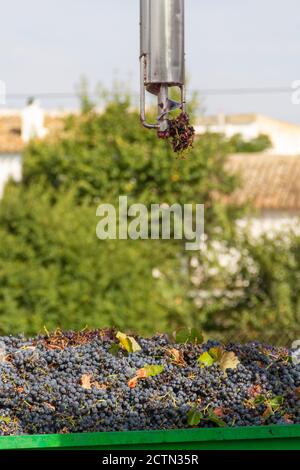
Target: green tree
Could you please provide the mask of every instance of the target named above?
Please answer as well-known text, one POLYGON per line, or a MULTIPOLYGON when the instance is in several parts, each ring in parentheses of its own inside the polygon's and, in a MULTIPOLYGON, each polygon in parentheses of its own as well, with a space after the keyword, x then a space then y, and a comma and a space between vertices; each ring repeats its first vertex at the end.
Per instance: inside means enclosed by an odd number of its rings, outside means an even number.
POLYGON ((232 153, 256 153, 263 152, 272 148, 272 143, 268 135, 262 134, 255 138, 245 141, 241 134, 235 134, 230 140, 229 138, 229 143, 232 147, 232 153))
POLYGON ((31 334, 42 331, 44 324, 48 329, 63 328, 73 328, 115 326, 121 329, 130 329, 144 332, 163 331, 188 321, 190 306, 185 296, 187 280, 180 276, 181 260, 173 254, 175 249, 158 241, 101 241, 96 238, 96 220, 94 208, 83 200, 81 205, 76 204, 73 191, 65 192, 53 204, 53 193, 34 185, 25 191, 21 188, 10 187, 1 205, 0 218, 0 331, 7 334, 25 331, 31 334))

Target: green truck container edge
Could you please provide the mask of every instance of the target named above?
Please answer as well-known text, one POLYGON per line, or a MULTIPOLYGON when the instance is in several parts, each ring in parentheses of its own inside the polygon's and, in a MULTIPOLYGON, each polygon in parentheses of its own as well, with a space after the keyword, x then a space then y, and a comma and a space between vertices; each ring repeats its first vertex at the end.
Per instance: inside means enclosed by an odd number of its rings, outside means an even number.
POLYGON ((232 450, 300 450, 300 425, 287 425, 283 426, 249 427, 245 428, 192 429, 128 432, 94 433, 45 435, 29 435, 0 437, 0 450, 20 450, 24 449, 47 450, 102 450, 106 451, 117 450, 232 450))

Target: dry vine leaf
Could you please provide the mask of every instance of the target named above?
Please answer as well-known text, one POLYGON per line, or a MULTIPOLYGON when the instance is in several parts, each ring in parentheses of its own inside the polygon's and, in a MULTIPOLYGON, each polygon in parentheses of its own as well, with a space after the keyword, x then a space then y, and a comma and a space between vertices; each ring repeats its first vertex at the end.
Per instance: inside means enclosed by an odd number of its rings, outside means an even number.
POLYGON ((102 390, 108 389, 107 388, 109 387, 105 384, 100 384, 99 382, 95 381, 95 383, 94 381, 92 385, 97 389, 102 390))
POLYGON ((145 368, 141 368, 143 369, 138 370, 136 376, 139 379, 144 379, 148 377, 148 376, 147 372, 145 368))
POLYGON ((54 406, 49 403, 45 403, 45 406, 49 409, 55 411, 56 410, 55 406, 54 406))
POLYGON ((129 380, 127 385, 131 388, 135 388, 138 382, 138 380, 142 379, 146 379, 150 377, 154 377, 158 375, 164 371, 164 366, 160 365, 147 365, 140 369, 136 372, 136 376, 129 380))
POLYGON ((273 415, 273 410, 271 405, 269 404, 266 405, 266 410, 264 412, 262 416, 265 419, 271 418, 269 417, 273 415))
POLYGON ((217 407, 219 408, 216 408, 213 410, 215 415, 220 418, 224 417, 224 411, 222 407, 217 407))
POLYGON ((297 389, 296 387, 295 393, 296 391, 296 395, 300 400, 300 387, 299 387, 297 389))
POLYGON ((184 359, 184 355, 183 352, 175 348, 171 348, 173 349, 169 349, 168 352, 171 356, 173 360, 173 362, 177 364, 177 365, 184 366, 186 365, 186 363, 184 359))
POLYGON ((66 427, 65 427, 59 431, 58 434, 69 434, 70 432, 68 428, 66 427))
POLYGON ((34 346, 24 346, 20 349, 25 351, 29 350, 33 350, 32 351, 36 350, 36 347, 34 346))
POLYGON ((259 384, 255 384, 257 385, 254 385, 250 387, 248 392, 250 397, 257 397, 257 396, 262 394, 262 388, 259 384))
POLYGON ((128 384, 129 388, 135 388, 137 384, 139 378, 137 376, 128 381, 128 384))
POLYGON ((221 358, 219 363, 220 367, 225 374, 228 369, 236 369, 240 362, 238 358, 235 354, 234 352, 224 352, 224 353, 221 358))
POLYGON ((283 418, 287 425, 288 424, 294 424, 293 418, 292 415, 286 414, 285 415, 284 413, 283 418))
POLYGON ((56 351, 61 351, 65 348, 64 347, 51 344, 46 345, 46 348, 49 350, 54 350, 52 351, 58 350, 56 351))
POLYGON ((4 362, 8 362, 8 356, 6 350, 6 348, 4 344, 4 342, 2 346, 2 341, 0 344, 0 363, 4 362))
POLYGON ((80 382, 83 388, 87 390, 91 390, 93 386, 94 387, 100 390, 109 388, 107 384, 102 384, 95 380, 94 380, 92 375, 90 374, 86 374, 81 377, 80 382))
POLYGON ((85 374, 81 377, 80 382, 83 388, 87 390, 91 390, 92 387, 91 382, 92 376, 88 374, 85 374))
POLYGON ((261 369, 265 368, 265 364, 261 361, 256 361, 257 365, 261 368, 263 368, 261 369))

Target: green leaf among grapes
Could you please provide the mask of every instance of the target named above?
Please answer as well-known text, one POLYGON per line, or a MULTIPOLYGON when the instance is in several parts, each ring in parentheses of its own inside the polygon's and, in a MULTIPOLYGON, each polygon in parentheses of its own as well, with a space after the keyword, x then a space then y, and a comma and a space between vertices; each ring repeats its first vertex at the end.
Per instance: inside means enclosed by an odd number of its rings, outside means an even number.
POLYGON ((2 416, 0 416, 0 422, 4 422, 7 426, 11 421, 11 418, 2 416))
POLYGON ((261 405, 265 405, 265 410, 262 416, 263 416, 264 419, 268 419, 283 406, 284 402, 284 398, 281 396, 277 396, 270 398, 270 396, 266 395, 258 395, 258 396, 251 400, 250 402, 254 408, 259 406, 261 405))
POLYGON ((124 349, 129 353, 135 353, 141 351, 141 347, 133 337, 120 332, 119 331, 116 335, 116 337, 119 341, 120 342, 120 346, 124 349))
POLYGON ((225 422, 212 410, 208 410, 204 412, 199 411, 197 407, 195 405, 194 407, 190 409, 187 415, 187 419, 189 426, 190 426, 194 427, 199 425, 202 421, 211 422, 215 424, 219 427, 225 427, 227 426, 225 422))
POLYGON ((217 348, 212 348, 200 355, 199 359, 198 357, 198 362, 203 366, 209 367, 213 365, 215 363, 220 361, 222 357, 223 353, 223 349, 220 347, 215 347, 217 348))
POLYGON ((198 362, 203 366, 209 367, 213 365, 216 361, 216 359, 212 357, 209 353, 210 352, 204 352, 203 355, 202 353, 198 359, 198 362))
POLYGON ((281 396, 276 396, 269 400, 269 403, 273 411, 274 412, 278 411, 284 403, 284 398, 281 396))
POLYGON ((253 404, 258 406, 265 403, 267 401, 267 397, 266 397, 263 395, 260 395, 256 396, 253 400, 253 404))
POLYGON ((226 371, 229 369, 236 369, 240 362, 236 355, 232 352, 228 352, 224 351, 221 347, 215 347, 217 348, 212 348, 208 351, 201 354, 198 360, 202 367, 210 367, 214 364, 217 363, 226 376, 226 371))
POLYGON ((109 349, 108 352, 114 356, 118 356, 117 355, 120 350, 120 345, 115 343, 113 343, 109 349))
POLYGON ((215 424, 219 427, 226 427, 227 425, 216 413, 212 411, 209 411, 207 415, 207 420, 215 424))
POLYGON ((193 408, 191 408, 187 415, 187 421, 189 426, 193 427, 198 426, 203 418, 203 414, 195 407, 193 408))
POLYGON ((142 369, 145 371, 146 377, 154 377, 164 372, 164 368, 165 369, 163 365, 147 365, 142 369))
POLYGON ((223 356, 224 352, 223 348, 221 347, 214 347, 209 350, 209 354, 215 359, 215 361, 219 362, 223 356))
POLYGON ((202 332, 194 328, 182 328, 174 332, 173 336, 176 343, 179 344, 185 344, 189 343, 198 344, 202 344, 204 340, 204 336, 203 336, 202 332))

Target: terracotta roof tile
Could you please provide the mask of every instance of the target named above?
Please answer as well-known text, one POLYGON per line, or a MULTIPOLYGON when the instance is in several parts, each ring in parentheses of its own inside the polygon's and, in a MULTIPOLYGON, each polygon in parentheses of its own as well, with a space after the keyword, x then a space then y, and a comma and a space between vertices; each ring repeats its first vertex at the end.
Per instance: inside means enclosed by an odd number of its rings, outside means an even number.
MULTIPOLYGON (((18 153, 22 151, 24 147, 21 137, 21 120, 20 116, 8 115, 10 116, 0 116, 0 153, 18 153)), ((45 127, 49 129, 50 132, 53 132, 62 127, 62 118, 57 117, 45 116, 45 127)))
POLYGON ((266 154, 238 154, 230 157, 227 164, 227 170, 241 176, 241 185, 229 199, 232 202, 239 204, 250 202, 258 209, 295 210, 300 210, 300 156, 274 156, 266 154))

